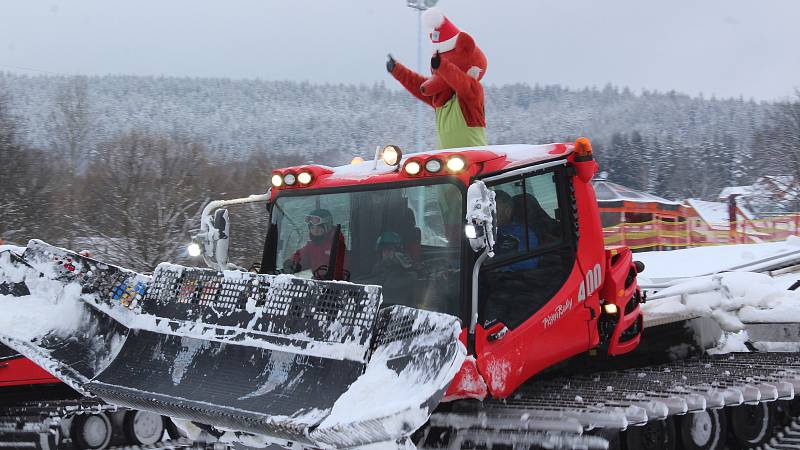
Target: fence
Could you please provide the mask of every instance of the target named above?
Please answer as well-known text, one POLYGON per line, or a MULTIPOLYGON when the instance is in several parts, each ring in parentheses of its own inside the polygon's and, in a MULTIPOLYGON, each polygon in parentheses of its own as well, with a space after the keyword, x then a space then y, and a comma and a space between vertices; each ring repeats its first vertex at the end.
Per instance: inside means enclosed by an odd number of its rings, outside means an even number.
POLYGON ((760 243, 782 241, 793 235, 800 236, 800 212, 789 215, 709 224, 704 222, 697 217, 682 218, 678 221, 659 218, 649 221, 632 223, 626 222, 603 228, 604 241, 606 245, 625 245, 635 251, 668 250, 682 248, 739 243, 760 243))

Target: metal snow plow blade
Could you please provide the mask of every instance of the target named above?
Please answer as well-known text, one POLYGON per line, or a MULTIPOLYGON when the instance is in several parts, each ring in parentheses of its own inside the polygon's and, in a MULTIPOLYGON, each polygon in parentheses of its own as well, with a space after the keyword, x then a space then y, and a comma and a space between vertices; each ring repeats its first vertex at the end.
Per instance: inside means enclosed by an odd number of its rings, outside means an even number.
POLYGON ((22 257, 10 251, 0 252, 0 325, 0 341, 41 366, 79 392, 89 394, 84 388, 85 384, 109 364, 123 343, 128 331, 126 327, 89 305, 87 299, 107 303, 108 309, 126 309, 141 297, 149 278, 131 271, 98 262, 36 240, 30 242, 22 257))
MULTIPOLYGON (((158 267, 151 280, 123 270, 111 284, 98 281, 97 264, 69 253, 73 267, 76 256, 83 276, 73 276, 61 289, 83 291, 78 304, 83 315, 119 333, 113 335, 116 344, 102 365, 70 379, 84 390, 114 405, 148 410, 225 429, 263 435, 278 443, 294 442, 313 447, 344 447, 402 439, 424 424, 462 363, 465 351, 458 339, 460 324, 455 317, 398 306, 380 309, 381 292, 379 287, 229 271, 222 272, 164 264, 158 267), (135 303, 120 304, 119 292, 134 292, 135 303), (120 289, 93 289, 93 285, 115 285, 120 289), (145 282, 137 292, 133 279, 145 282)), ((15 337, 0 329, 9 345, 30 350, 51 367, 64 367, 74 362, 67 355, 51 351, 40 337, 15 337)), ((91 347, 86 329, 79 327, 63 332, 64 339, 85 354, 91 347)), ((73 297, 63 296, 49 301, 54 304, 73 297)))

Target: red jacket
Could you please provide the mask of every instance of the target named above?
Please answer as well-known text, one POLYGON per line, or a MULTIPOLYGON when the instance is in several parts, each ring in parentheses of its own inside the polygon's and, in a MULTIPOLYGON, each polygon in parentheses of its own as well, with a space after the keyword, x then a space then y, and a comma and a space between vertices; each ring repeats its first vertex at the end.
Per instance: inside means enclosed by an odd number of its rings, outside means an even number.
MULTIPOLYGON (((301 270, 310 270, 315 271, 321 266, 330 264, 331 249, 333 237, 336 231, 331 230, 319 241, 310 240, 293 254, 292 259, 293 266, 299 264, 301 270)), ((345 255, 346 249, 343 236, 340 235, 337 259, 335 263, 336 271, 333 275, 333 279, 345 279, 346 263, 345 255)), ((322 274, 315 273, 314 276, 325 277, 324 271, 322 274)))
POLYGON ((323 239, 318 241, 310 240, 301 248, 296 251, 292 257, 292 263, 300 265, 300 270, 314 270, 323 265, 328 265, 330 261, 330 254, 333 235, 332 231, 326 234, 323 239))
POLYGON ((440 54, 441 62, 439 68, 434 71, 431 77, 426 77, 396 62, 391 74, 396 79, 413 95, 430 106, 437 108, 444 106, 454 95, 458 96, 461 111, 468 127, 486 127, 484 104, 484 91, 480 81, 485 73, 488 60, 469 34, 460 32, 458 38, 455 49, 440 54))

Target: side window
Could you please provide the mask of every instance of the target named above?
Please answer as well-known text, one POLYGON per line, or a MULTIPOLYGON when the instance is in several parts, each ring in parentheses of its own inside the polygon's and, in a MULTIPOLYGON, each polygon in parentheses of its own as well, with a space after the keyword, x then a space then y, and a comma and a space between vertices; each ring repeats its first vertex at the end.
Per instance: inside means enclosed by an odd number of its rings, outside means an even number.
POLYGON ((485 324, 498 320, 513 329, 530 317, 546 304, 560 287, 572 269, 574 258, 573 250, 563 235, 562 217, 558 195, 559 189, 553 172, 547 172, 489 186, 496 193, 498 234, 495 257, 484 263, 479 280, 480 320, 485 324))
POLYGON ((538 246, 551 245, 561 240, 563 231, 558 205, 557 186, 555 182, 553 173, 546 173, 540 175, 532 176, 525 179, 525 189, 524 200, 528 226, 536 232, 538 246))

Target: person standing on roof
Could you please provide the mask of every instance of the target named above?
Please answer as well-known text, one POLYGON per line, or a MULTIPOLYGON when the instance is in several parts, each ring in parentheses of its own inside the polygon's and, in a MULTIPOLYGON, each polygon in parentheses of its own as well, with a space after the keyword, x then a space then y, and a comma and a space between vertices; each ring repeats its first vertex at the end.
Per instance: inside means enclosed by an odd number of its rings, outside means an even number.
POLYGON ((426 77, 417 73, 398 62, 389 54, 386 66, 388 72, 404 86, 411 94, 434 108, 439 149, 481 146, 487 145, 485 129, 486 125, 484 106, 484 91, 480 81, 484 75, 487 67, 487 59, 470 35, 460 30, 437 8, 429 8, 423 15, 423 23, 434 30, 429 34, 435 51, 431 60, 432 77, 426 77))
POLYGON ((321 266, 329 264, 332 242, 334 237, 333 218, 331 214, 328 210, 320 208, 312 211, 305 217, 305 221, 308 227, 309 239, 305 245, 293 253, 292 257, 284 262, 284 267, 288 273, 296 273, 305 270, 315 270, 321 266))

